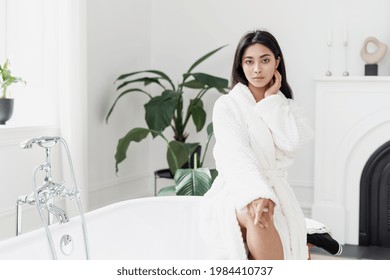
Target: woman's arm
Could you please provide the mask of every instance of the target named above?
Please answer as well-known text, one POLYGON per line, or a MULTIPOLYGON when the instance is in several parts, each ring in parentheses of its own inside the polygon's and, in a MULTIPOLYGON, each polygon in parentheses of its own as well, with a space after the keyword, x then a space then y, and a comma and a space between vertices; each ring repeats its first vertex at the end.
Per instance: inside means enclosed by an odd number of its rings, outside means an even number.
POLYGON ((266 123, 270 129, 276 146, 283 151, 288 154, 294 153, 303 144, 313 137, 313 131, 307 123, 307 121, 301 109, 296 106, 293 100, 288 99, 280 93, 269 96, 256 104, 255 111, 266 123))
POLYGON ((260 165, 249 143, 249 137, 247 128, 240 118, 239 114, 234 113, 233 108, 229 106, 230 96, 224 96, 218 99, 214 106, 213 115, 213 122, 216 141, 214 149, 214 155, 218 172, 224 179, 235 201, 237 211, 246 211, 246 206, 254 200, 261 198, 269 199, 278 205, 278 201, 274 192, 273 188, 269 185, 261 172, 260 165))

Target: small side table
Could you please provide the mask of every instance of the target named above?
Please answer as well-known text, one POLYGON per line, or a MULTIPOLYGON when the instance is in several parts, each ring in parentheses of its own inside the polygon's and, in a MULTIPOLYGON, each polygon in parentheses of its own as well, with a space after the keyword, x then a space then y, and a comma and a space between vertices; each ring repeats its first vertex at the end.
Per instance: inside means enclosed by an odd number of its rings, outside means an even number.
POLYGON ((173 179, 173 175, 170 170, 170 169, 166 168, 168 169, 161 169, 154 171, 154 175, 155 179, 154 184, 154 195, 157 196, 157 179, 161 178, 168 179, 173 179))

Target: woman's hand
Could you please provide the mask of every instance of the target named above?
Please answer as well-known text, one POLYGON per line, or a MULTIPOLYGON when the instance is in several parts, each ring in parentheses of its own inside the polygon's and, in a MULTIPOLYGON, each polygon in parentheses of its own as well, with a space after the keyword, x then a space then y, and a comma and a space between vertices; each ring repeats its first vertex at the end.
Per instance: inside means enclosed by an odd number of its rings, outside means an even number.
POLYGON ((267 220, 271 220, 273 219, 275 203, 272 200, 268 199, 261 198, 253 201, 247 205, 247 209, 250 215, 254 220, 254 225, 260 224, 258 225, 262 228, 268 228, 269 224, 268 224, 267 220))
POLYGON ((277 94, 281 86, 282 77, 278 70, 275 70, 274 75, 274 79, 271 79, 269 85, 264 94, 264 97, 267 97, 272 95, 277 94))

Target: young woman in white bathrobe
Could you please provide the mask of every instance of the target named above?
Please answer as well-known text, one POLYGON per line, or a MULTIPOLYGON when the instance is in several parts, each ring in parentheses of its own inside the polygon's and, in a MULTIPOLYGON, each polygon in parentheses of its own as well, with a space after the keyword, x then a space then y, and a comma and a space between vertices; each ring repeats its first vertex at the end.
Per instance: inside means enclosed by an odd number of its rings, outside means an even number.
POLYGON ((235 54, 232 72, 232 90, 226 95, 222 96, 216 101, 213 111, 213 121, 216 143, 213 151, 218 175, 211 188, 205 196, 203 208, 203 234, 210 242, 213 254, 210 258, 226 259, 307 259, 306 228, 303 214, 293 191, 287 181, 287 169, 293 162, 294 154, 301 145, 312 137, 312 132, 301 112, 292 101, 293 95, 287 80, 284 60, 279 44, 273 35, 268 32, 259 30, 245 34, 239 42, 235 54))

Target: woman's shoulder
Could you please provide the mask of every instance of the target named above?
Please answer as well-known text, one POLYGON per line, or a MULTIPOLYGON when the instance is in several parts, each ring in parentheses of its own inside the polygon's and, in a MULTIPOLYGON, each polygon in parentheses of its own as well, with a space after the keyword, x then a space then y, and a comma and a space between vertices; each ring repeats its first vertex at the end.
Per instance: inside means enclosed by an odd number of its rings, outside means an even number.
POLYGON ((228 93, 221 96, 215 101, 214 106, 214 110, 219 109, 226 109, 230 107, 231 107, 232 98, 231 97, 229 94, 230 93, 228 93))
POLYGON ((237 92, 241 90, 242 87, 246 87, 240 83, 239 83, 232 87, 229 92, 219 97, 215 103, 216 106, 228 106, 226 107, 232 106, 233 98, 234 100, 234 95, 238 93, 237 92))

